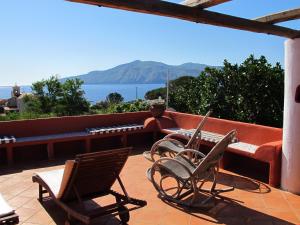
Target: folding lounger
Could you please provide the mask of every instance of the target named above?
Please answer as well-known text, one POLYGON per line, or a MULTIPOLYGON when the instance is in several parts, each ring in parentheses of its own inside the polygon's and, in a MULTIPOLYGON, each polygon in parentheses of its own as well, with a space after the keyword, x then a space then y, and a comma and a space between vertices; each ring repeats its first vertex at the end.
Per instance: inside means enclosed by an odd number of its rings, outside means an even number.
POLYGON ((10 225, 17 224, 19 223, 19 219, 18 215, 15 212, 6 202, 3 198, 1 194, 0 195, 0 225, 10 225))
POLYGON ((198 140, 201 140, 201 131, 205 123, 210 115, 211 115, 212 111, 208 111, 207 113, 200 122, 194 132, 191 136, 190 138, 182 134, 177 133, 175 134, 170 134, 166 136, 162 139, 154 143, 150 151, 145 151, 143 154, 145 158, 149 160, 154 162, 155 160, 155 156, 157 155, 160 157, 164 157, 169 156, 173 157, 178 153, 186 149, 195 149, 195 150, 199 148, 200 141, 198 140), (182 139, 187 141, 186 145, 184 144, 180 141, 178 139, 182 140, 182 139))
POLYGON ((187 207, 208 207, 208 201, 223 192, 231 191, 235 188, 231 187, 226 189, 216 189, 218 171, 219 169, 219 163, 228 145, 235 136, 236 131, 234 130, 227 134, 224 138, 217 143, 207 155, 195 150, 189 149, 180 152, 173 158, 163 157, 155 162, 151 168, 147 172, 148 178, 152 183, 162 199, 180 205, 187 207), (197 204, 198 197, 201 192, 208 196, 199 203, 201 204, 197 204), (211 189, 204 189, 203 186, 206 182, 212 180, 211 189), (174 180, 173 185, 170 187, 170 180, 174 180), (190 153, 193 153, 193 157, 189 157, 190 153), (187 197, 191 198, 186 199, 187 197))
POLYGON ((145 206, 146 202, 138 199, 130 198, 127 193, 119 175, 129 155, 131 148, 124 148, 106 151, 77 155, 75 159, 66 161, 65 168, 46 172, 36 173, 32 178, 33 182, 37 182, 39 185, 39 201, 43 202, 43 194, 48 192, 50 196, 67 214, 67 219, 65 224, 71 224, 72 220, 76 219, 86 224, 90 224, 96 218, 108 215, 119 215, 122 223, 125 224, 129 221, 129 211, 135 209, 145 206), (109 194, 113 195, 117 202, 106 206, 101 206, 89 211, 83 201, 94 199, 109 194), (120 194, 110 189, 117 179, 124 194, 120 194), (129 204, 136 205, 129 210, 125 205, 129 204))

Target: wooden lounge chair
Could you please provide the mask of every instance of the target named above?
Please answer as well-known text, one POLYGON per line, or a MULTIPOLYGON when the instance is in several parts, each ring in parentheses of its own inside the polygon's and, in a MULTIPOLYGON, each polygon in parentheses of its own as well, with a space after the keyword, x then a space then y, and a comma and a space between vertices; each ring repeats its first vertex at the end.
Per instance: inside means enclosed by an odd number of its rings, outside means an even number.
POLYGON ((221 141, 214 146, 210 152, 206 155, 198 151, 191 149, 187 149, 178 153, 174 158, 170 158, 164 157, 157 160, 147 172, 148 179, 150 180, 159 194, 159 197, 164 200, 188 207, 209 207, 208 201, 223 192, 232 191, 233 187, 226 189, 216 189, 217 180, 217 176, 219 168, 219 163, 227 146, 235 136, 236 131, 234 130, 226 135, 221 141), (199 198, 200 193, 205 194, 206 197, 198 205, 196 201, 199 198), (211 180, 212 184, 210 189, 206 189, 202 188, 205 183, 211 180), (192 152, 193 157, 189 156, 192 152))
POLYGON ((0 225, 9 225, 18 224, 19 222, 19 218, 18 216, 12 208, 8 205, 0 193, 0 225))
POLYGON ((145 158, 151 161, 155 161, 155 156, 163 157, 168 156, 174 157, 176 154, 186 149, 198 149, 199 147, 200 142, 201 138, 201 130, 206 122, 208 117, 211 115, 212 111, 208 111, 207 113, 200 122, 194 132, 191 136, 190 138, 185 135, 177 133, 167 135, 162 139, 153 144, 150 151, 145 151, 143 154, 145 158), (181 143, 183 142, 178 140, 186 140, 187 144, 181 143))
POLYGON ((135 209, 145 206, 147 202, 129 197, 121 180, 119 175, 129 155, 131 148, 123 148, 121 149, 117 149, 92 153, 77 155, 75 160, 68 160, 65 165, 64 169, 55 170, 46 172, 36 173, 32 178, 33 182, 37 182, 39 185, 39 201, 43 202, 43 194, 48 192, 50 196, 67 214, 67 219, 65 224, 71 224, 72 220, 77 219, 85 224, 89 224, 95 219, 102 216, 111 215, 119 215, 122 223, 125 224, 129 221, 129 211, 135 209), (95 209, 89 210, 84 203, 86 200, 90 200, 107 195, 109 194, 113 195, 116 199, 116 203, 101 207, 100 206, 95 209), (120 194, 110 189, 117 179, 124 194, 120 194), (129 210, 125 205, 130 204, 136 206, 129 210))

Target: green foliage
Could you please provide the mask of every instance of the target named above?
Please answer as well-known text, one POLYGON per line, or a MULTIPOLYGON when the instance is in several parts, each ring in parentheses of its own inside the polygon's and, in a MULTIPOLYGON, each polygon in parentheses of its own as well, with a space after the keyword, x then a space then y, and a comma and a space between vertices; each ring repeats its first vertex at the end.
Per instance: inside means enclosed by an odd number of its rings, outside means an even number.
POLYGON ((110 113, 118 111, 115 108, 122 104, 124 103, 122 103, 124 99, 120 93, 114 92, 115 93, 110 93, 110 94, 106 96, 106 100, 104 101, 97 102, 96 104, 91 107, 91 113, 95 114, 96 113, 110 113))
POLYGON ((196 78, 194 77, 188 76, 184 76, 174 80, 172 80, 169 85, 169 105, 179 111, 184 112, 191 112, 192 110, 193 103, 195 100, 192 96, 196 78))
POLYGON ((46 118, 55 116, 55 114, 42 114, 30 112, 25 112, 21 113, 15 112, 11 112, 5 115, 0 115, 0 121, 5 121, 18 120, 33 119, 42 118, 46 118))
POLYGON ((84 91, 80 88, 84 81, 82 81, 78 79, 73 79, 71 80, 66 80, 66 82, 62 84, 62 96, 60 99, 59 103, 56 107, 55 112, 59 115, 76 115, 84 113, 89 111, 89 105, 88 101, 84 98, 84 91))
POLYGON ((240 65, 231 65, 228 61, 224 61, 224 66, 223 70, 219 70, 208 68, 199 76, 199 83, 201 86, 201 91, 197 94, 200 96, 201 102, 200 106, 198 110, 202 113, 206 112, 209 108, 214 110, 214 115, 223 118, 273 126, 282 127, 283 116, 284 78, 284 71, 278 63, 274 66, 268 63, 265 57, 261 56, 259 59, 255 59, 253 54, 240 65))
POLYGON ((164 99, 166 99, 166 88, 164 87, 160 88, 159 88, 152 90, 151 90, 147 92, 146 93, 144 97, 146 98, 144 99, 151 100, 158 99, 160 97, 164 99))
POLYGON ((108 108, 109 107, 109 103, 106 101, 99 101, 101 102, 97 102, 95 105, 91 106, 91 109, 94 110, 104 110, 108 108))
POLYGON ((115 105, 112 106, 109 111, 111 113, 118 113, 131 112, 144 111, 149 110, 149 104, 145 101, 139 99, 135 101, 122 103, 115 105))
POLYGON ((29 96, 25 98, 27 106, 27 111, 32 113, 39 114, 49 114, 53 113, 60 116, 69 115, 76 115, 84 113, 89 111, 89 105, 88 101, 84 97, 84 92, 81 88, 83 81, 76 79, 70 80, 66 80, 65 83, 60 83, 57 77, 52 76, 50 79, 40 81, 33 83, 32 88, 33 96, 29 96))
POLYGON ((197 77, 182 77, 170 82, 170 98, 169 105, 178 111, 199 114, 205 114, 209 109, 213 110, 215 117, 273 126, 282 127, 283 118, 284 72, 279 63, 274 66, 268 63, 264 55, 257 59, 252 55, 241 64, 232 64, 225 60, 223 69, 207 68, 197 77))
MULTIPOLYGON (((54 109, 54 108, 57 104, 57 102, 61 95, 62 86, 57 77, 53 76, 50 79, 46 80, 39 81, 32 84, 32 92, 36 98, 34 100, 36 101, 30 106, 32 106, 35 112, 44 113, 49 113, 55 110, 54 109)), ((29 100, 31 99, 26 99, 29 100)))
POLYGON ((121 94, 120 94, 116 92, 112 93, 111 93, 106 97, 106 101, 110 104, 118 104, 122 102, 123 102, 124 99, 121 94))

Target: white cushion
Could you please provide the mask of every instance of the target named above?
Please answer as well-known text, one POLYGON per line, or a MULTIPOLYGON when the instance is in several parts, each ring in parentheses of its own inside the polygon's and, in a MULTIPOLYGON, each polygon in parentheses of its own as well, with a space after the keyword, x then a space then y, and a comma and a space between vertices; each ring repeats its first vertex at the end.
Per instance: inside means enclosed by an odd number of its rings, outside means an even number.
POLYGON ((64 193, 66 189, 72 174, 73 169, 75 164, 75 160, 67 160, 63 169, 54 170, 50 171, 36 173, 37 176, 47 184, 54 196, 58 199, 60 199, 64 193))
POLYGON ((0 193, 0 217, 3 217, 14 213, 14 211, 7 203, 4 199, 0 193))
POLYGON ((246 152, 253 154, 255 154, 256 151, 259 146, 243 142, 235 142, 237 143, 233 143, 229 145, 229 147, 235 149, 246 152))
POLYGON ((64 172, 64 169, 56 169, 58 170, 53 170, 44 172, 40 172, 36 173, 37 176, 46 183, 54 195, 57 197, 59 192, 62 181, 63 176, 64 172))

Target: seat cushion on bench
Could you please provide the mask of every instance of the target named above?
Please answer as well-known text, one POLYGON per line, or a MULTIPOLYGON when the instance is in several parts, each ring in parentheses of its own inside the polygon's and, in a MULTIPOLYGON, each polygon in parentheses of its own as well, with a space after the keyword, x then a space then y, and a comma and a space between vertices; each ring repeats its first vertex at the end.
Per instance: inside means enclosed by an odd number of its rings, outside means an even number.
POLYGON ((0 136, 0 144, 2 144, 15 143, 16 142, 16 138, 14 136, 8 135, 4 135, 6 136, 0 136))
POLYGON ((235 142, 237 143, 233 143, 228 146, 231 150, 232 149, 240 151, 250 154, 255 154, 255 153, 259 146, 243 142, 235 142))
MULTIPOLYGON (((202 130, 199 136, 201 136, 201 140, 208 141, 206 142, 218 143, 224 136, 224 135, 212 132, 202 130)), ((195 131, 195 129, 189 129, 173 128, 169 128, 165 130, 170 130, 168 131, 173 132, 181 134, 186 136, 191 137, 195 131)), ((232 141, 236 142, 237 140, 235 139, 232 141)))
POLYGON ((108 133, 123 132, 138 130, 140 130, 144 128, 144 125, 134 124, 129 124, 125 125, 117 125, 108 127, 104 127, 88 128, 86 130, 88 133, 93 135, 100 134, 108 133))
POLYGON ((14 211, 7 203, 4 199, 0 193, 0 220, 2 216, 3 217, 10 215, 14 213, 14 211))
MULTIPOLYGON (((225 136, 217 133, 206 131, 201 131, 201 133, 199 133, 199 137, 201 134, 201 140, 202 140, 214 143, 217 143, 225 136)), ((185 129, 181 129, 177 131, 177 133, 190 137, 192 136, 195 131, 195 129, 183 130, 185 129)))

